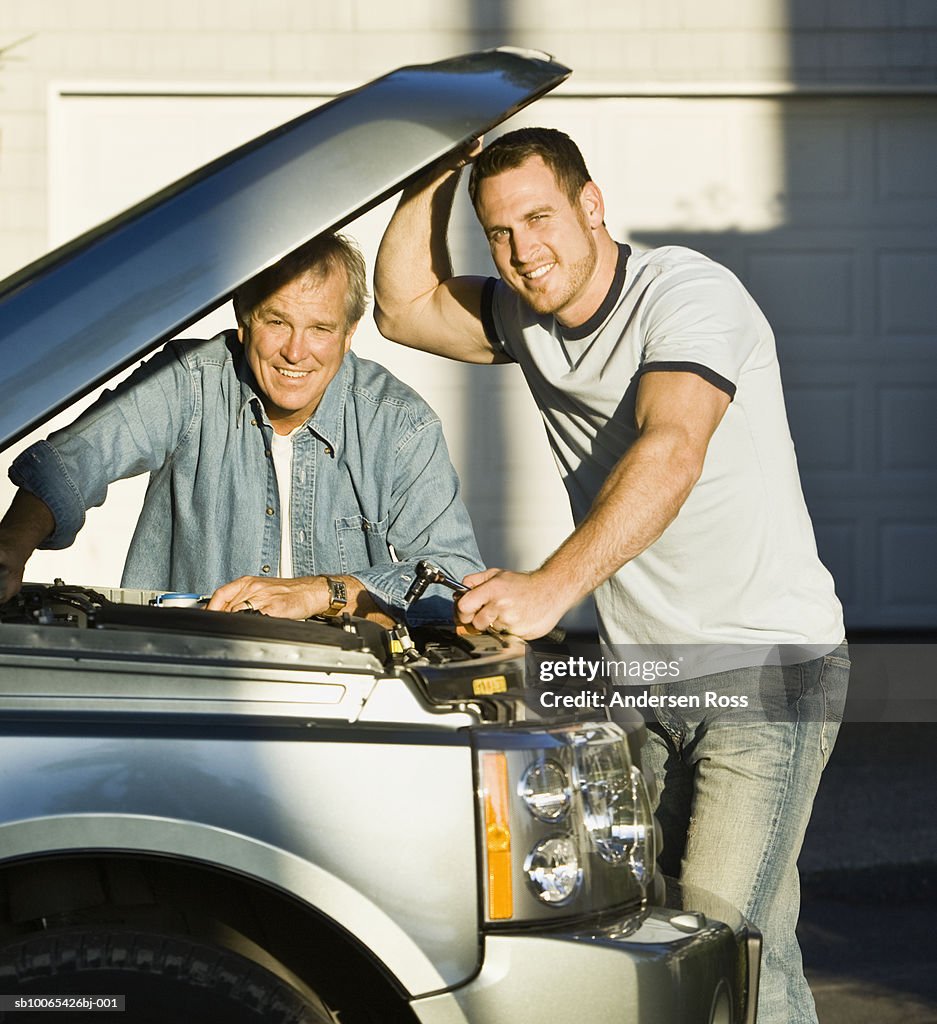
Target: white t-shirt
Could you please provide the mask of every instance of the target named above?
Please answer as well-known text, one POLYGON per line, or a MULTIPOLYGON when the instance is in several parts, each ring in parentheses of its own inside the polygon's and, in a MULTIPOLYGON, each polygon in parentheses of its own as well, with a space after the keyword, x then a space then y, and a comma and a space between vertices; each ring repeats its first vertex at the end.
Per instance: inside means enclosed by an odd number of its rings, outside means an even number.
POLYGON ((291 535, 291 494, 293 443, 293 436, 303 427, 301 425, 284 436, 273 431, 271 449, 277 485, 281 514, 281 536, 279 574, 280 578, 293 578, 291 535))
POLYGON ((679 246, 633 252, 620 245, 617 275, 601 308, 581 328, 565 329, 550 316, 539 316, 500 281, 490 283, 482 307, 487 333, 521 366, 540 411, 577 522, 583 520, 610 471, 637 437, 634 415, 637 384, 644 371, 694 371, 731 396, 731 402, 710 443, 701 477, 673 522, 656 542, 621 569, 595 592, 601 638, 608 644, 671 644, 820 645, 825 652, 841 642, 844 632, 841 607, 830 575, 820 561, 802 491, 784 405, 773 334, 760 309, 732 272, 697 253, 679 246))

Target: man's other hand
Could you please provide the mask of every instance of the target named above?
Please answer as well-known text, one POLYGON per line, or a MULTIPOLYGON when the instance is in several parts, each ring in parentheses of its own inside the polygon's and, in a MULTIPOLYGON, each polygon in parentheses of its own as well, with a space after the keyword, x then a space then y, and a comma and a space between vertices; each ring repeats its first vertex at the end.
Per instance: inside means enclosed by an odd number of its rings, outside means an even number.
POLYGON ((271 578, 252 576, 243 576, 218 588, 213 594, 207 606, 208 610, 234 612, 253 611, 268 615, 293 619, 304 619, 320 614, 328 608, 330 603, 328 586, 324 577, 316 576, 293 578, 271 578))
MULTIPOLYGON (((311 576, 295 578, 271 578, 252 576, 243 576, 220 587, 213 594, 207 606, 208 610, 235 612, 252 611, 268 615, 300 620, 325 614, 331 606, 330 590, 326 576, 311 576)), ((358 617, 367 618, 386 627, 395 626, 395 619, 378 605, 361 582, 353 576, 343 575, 334 577, 345 584, 347 603, 342 610, 358 617)))
POLYGON ((510 633, 527 640, 539 638, 550 632, 567 609, 564 596, 539 572, 523 573, 492 568, 467 576, 462 581, 472 589, 459 596, 456 605, 456 618, 459 623, 472 626, 482 631, 492 628, 497 631, 510 633))

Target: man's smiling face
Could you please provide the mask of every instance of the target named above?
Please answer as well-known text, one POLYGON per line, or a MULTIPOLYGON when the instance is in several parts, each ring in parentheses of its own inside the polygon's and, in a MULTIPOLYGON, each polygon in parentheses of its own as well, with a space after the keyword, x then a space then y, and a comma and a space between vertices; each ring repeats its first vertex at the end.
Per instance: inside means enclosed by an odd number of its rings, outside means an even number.
POLYGON ((538 313, 555 315, 565 326, 578 326, 591 316, 604 296, 604 288, 596 283, 597 245, 593 230, 602 224, 603 209, 600 194, 594 183, 588 182, 574 202, 558 184, 552 171, 538 155, 518 166, 482 180, 479 184, 476 199, 476 212, 487 237, 494 261, 502 279, 538 313))
POLYGON ((276 432, 284 435, 303 423, 315 412, 328 385, 337 373, 349 348, 356 325, 346 323, 346 275, 343 268, 333 268, 322 272, 308 271, 291 280, 270 295, 253 310, 238 331, 247 359, 262 392, 264 407, 276 432))

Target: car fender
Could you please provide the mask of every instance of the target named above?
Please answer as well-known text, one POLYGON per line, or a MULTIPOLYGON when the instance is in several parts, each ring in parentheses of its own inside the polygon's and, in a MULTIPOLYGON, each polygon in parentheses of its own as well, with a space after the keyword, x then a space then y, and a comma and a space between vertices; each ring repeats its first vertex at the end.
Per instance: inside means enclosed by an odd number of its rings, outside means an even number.
POLYGON ((351 934, 372 953, 412 996, 437 991, 450 984, 412 938, 375 904, 334 874, 293 854, 247 836, 190 821, 132 815, 84 814, 33 818, 0 825, 0 848, 4 863, 40 856, 113 852, 170 856, 204 864, 222 865, 229 870, 290 893, 351 934))

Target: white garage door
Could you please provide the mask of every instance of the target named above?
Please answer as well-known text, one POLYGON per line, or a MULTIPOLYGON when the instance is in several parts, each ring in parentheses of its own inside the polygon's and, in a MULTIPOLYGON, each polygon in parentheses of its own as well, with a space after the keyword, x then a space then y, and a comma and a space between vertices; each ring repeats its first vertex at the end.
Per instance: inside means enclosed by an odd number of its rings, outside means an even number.
POLYGON ((697 248, 731 267, 750 288, 775 328, 792 431, 821 556, 835 576, 850 630, 935 628, 937 619, 937 102, 936 96, 788 97, 547 99, 535 112, 579 139, 593 175, 605 191, 610 230, 640 247, 677 243, 697 248))
MULTIPOLYGON (((937 358, 937 174, 937 100, 925 97, 847 98, 697 98, 587 97, 570 92, 538 102, 525 119, 564 128, 577 138, 606 197, 610 230, 637 246, 686 243, 730 265, 749 286, 775 326, 793 432, 822 556, 835 575, 850 627, 937 627, 937 358)), ((52 230, 57 243, 256 132, 316 103, 327 89, 297 96, 257 95, 131 94, 64 90, 54 108, 51 137, 52 230)), ((440 410, 488 562, 534 565, 561 539, 569 524, 564 499, 522 384, 510 370, 464 368, 399 352, 366 332, 357 344, 417 385, 440 410)), ((452 243, 459 271, 489 272, 490 263, 465 209, 452 243)), ((110 528, 106 542, 91 555, 95 567, 71 572, 103 585, 122 556, 110 528)), ((387 205, 351 228, 372 255, 390 209, 387 205)), ((131 524, 136 512, 118 511, 113 517, 131 524)))
MULTIPOLYGON (((715 117, 714 103, 687 101, 673 114, 675 131, 683 124, 696 135, 708 129, 724 147, 724 184, 710 180, 714 205, 729 203, 738 171, 727 165, 738 159, 733 131, 748 122, 745 134, 754 148, 761 138, 771 161, 781 168, 774 195, 761 193, 763 227, 727 224, 715 231, 692 224, 705 193, 684 194, 689 223, 630 230, 640 244, 682 243, 704 250, 732 267, 747 284, 775 327, 792 430, 822 558, 834 573, 851 628, 917 628, 937 626, 937 124, 937 99, 895 98, 793 98, 783 101, 722 101, 733 114, 715 117)), ((642 169, 629 162, 639 211, 643 185, 654 176, 658 154, 650 152, 642 169)), ((699 175, 692 163, 716 156, 683 151, 681 174, 699 175)), ((759 173, 757 147, 742 158, 743 173, 759 173)), ((662 186, 679 193, 672 169, 662 186)))
POLYGON ((840 582, 850 624, 857 626, 932 627, 937 624, 937 173, 937 103, 933 101, 791 103, 791 191, 787 224, 774 235, 753 239, 740 250, 741 267, 777 328, 793 430, 821 551, 840 582))

